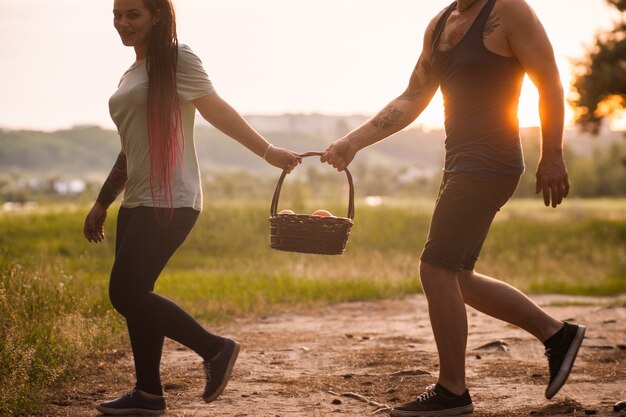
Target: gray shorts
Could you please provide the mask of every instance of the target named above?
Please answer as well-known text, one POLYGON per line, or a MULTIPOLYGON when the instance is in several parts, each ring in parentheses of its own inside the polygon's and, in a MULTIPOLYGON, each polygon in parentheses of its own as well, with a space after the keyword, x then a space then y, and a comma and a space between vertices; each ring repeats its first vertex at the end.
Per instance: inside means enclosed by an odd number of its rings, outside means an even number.
POLYGON ((520 177, 508 177, 492 180, 476 180, 457 173, 445 172, 431 221, 430 229, 426 243, 420 258, 423 262, 455 271, 466 270, 473 270, 493 219, 502 206, 508 201, 513 194, 518 184, 520 177))

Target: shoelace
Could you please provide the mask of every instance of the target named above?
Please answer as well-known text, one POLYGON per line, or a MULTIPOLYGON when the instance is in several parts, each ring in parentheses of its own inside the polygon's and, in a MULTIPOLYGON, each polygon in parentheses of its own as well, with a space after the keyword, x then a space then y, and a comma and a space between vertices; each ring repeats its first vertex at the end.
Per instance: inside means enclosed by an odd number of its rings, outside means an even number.
POLYGON ((204 368, 207 382, 210 383, 211 381, 211 362, 209 361, 205 362, 204 363, 204 368))
POLYGON ((552 352, 551 348, 546 348, 544 354, 545 356, 548 360, 549 367, 552 372, 553 365, 552 357, 552 352))
POLYGON ((545 351, 544 355, 548 358, 548 363, 551 374, 553 372, 556 365, 553 360, 553 353, 554 353, 552 348, 546 348, 545 351))
POLYGON ((416 400, 418 402, 422 402, 426 400, 435 396, 436 394, 435 389, 435 385, 433 384, 427 387, 425 392, 419 395, 416 400))

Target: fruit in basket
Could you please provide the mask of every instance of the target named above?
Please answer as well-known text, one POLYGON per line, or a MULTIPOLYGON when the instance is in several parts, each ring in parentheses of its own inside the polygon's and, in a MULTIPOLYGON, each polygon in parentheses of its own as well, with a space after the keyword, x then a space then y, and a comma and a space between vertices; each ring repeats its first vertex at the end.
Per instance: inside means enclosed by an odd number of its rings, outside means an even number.
POLYGON ((333 217, 333 215, 330 211, 322 209, 319 209, 312 213, 313 216, 332 217, 333 217))
POLYGON ((295 212, 289 209, 283 209, 285 210, 281 210, 278 214, 288 215, 293 214, 295 214, 295 212))

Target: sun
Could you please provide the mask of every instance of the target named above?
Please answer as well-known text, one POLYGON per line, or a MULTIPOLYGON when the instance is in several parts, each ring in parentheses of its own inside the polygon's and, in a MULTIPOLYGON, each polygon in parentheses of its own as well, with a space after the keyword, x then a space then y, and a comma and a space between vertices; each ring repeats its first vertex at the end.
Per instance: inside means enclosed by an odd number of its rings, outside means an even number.
MULTIPOLYGON (((536 127, 540 126, 539 104, 539 97, 538 90, 526 74, 523 84, 519 101, 518 117, 520 127, 536 127)), ((626 129, 626 111, 617 109, 610 117, 610 129, 622 131, 626 129)), ((574 127, 575 112, 567 103, 565 106, 565 127, 574 127)), ((567 73, 561 75, 562 84, 564 87, 567 95, 571 80, 567 73)), ((602 104, 608 108, 617 108, 614 100, 609 100, 602 104)))
POLYGON ((539 107, 539 95, 537 89, 528 76, 526 75, 524 79, 520 96, 519 101, 518 113, 519 125, 521 127, 531 127, 540 126, 539 107))
MULTIPOLYGON (((538 90, 528 76, 527 74, 524 79, 519 99, 518 114, 518 119, 520 128, 540 126, 539 101, 539 97, 538 90)), ((439 129, 444 125, 443 114, 443 99, 440 89, 433 98, 430 104, 418 118, 414 125, 419 126, 428 130, 435 129, 439 129)), ((617 113, 612 116, 611 125, 612 130, 626 130, 626 112, 617 113)), ((574 124, 574 111, 569 105, 565 104, 565 127, 572 127, 574 124)), ((570 78, 568 74, 564 72, 561 76, 562 84, 567 93, 570 83, 570 78)))

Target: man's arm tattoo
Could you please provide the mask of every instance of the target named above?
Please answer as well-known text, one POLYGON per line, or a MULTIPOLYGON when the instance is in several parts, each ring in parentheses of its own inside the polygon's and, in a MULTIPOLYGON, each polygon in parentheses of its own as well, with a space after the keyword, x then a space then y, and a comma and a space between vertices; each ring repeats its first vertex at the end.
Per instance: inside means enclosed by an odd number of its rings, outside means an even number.
POLYGON ((500 25, 499 19, 495 13, 493 13, 489 18, 485 25, 484 31, 483 34, 483 39, 485 39, 499 27, 500 25))
POLYGON ((406 91, 398 98, 405 100, 411 101, 419 97, 419 96, 423 91, 424 83, 424 78, 427 82, 431 73, 431 65, 429 61, 421 58, 415 68, 412 75, 411 81, 406 91))
POLYGON ((390 104, 381 111, 370 123, 376 130, 385 130, 395 126, 397 124, 404 114, 403 112, 399 110, 394 106, 390 104))
POLYGON ((415 86, 409 86, 409 88, 398 98, 404 100, 411 101, 415 99, 419 96, 422 91, 421 84, 420 86, 419 80, 418 80, 415 86))
MULTIPOLYGON (((431 77, 432 70, 430 61, 421 57, 413 71, 408 87, 396 100, 412 101, 418 99, 428 85, 432 82, 431 77)), ((376 130, 385 130, 396 126, 405 114, 391 103, 372 119, 370 123, 376 130)))
POLYGON ((430 76, 431 70, 431 62, 425 59, 421 59, 419 63, 419 65, 423 72, 426 77, 430 76))
POLYGON ((97 199, 97 201, 104 207, 108 208, 124 188, 127 180, 127 160, 124 152, 120 152, 120 153, 111 171, 102 187, 97 199))

